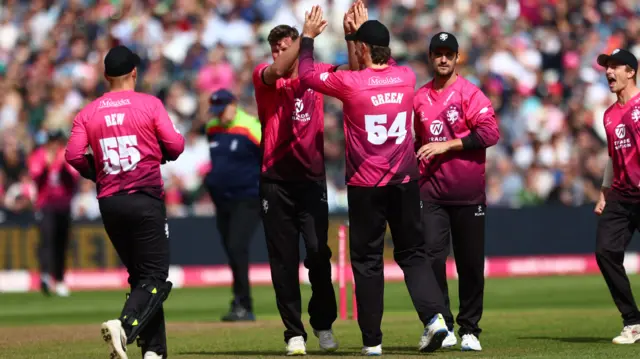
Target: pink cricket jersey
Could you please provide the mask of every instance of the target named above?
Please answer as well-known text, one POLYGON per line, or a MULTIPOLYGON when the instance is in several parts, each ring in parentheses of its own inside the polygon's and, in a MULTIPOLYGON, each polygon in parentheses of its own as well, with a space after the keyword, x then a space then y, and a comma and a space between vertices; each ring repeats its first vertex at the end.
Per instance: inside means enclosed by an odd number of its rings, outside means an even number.
POLYGON ((303 84, 319 92, 339 99, 343 102, 346 167, 346 181, 349 186, 376 187, 405 183, 418 178, 418 169, 411 136, 411 124, 413 109, 413 100, 416 81, 415 75, 409 67, 395 66, 395 62, 391 61, 391 66, 381 69, 368 69, 357 71, 323 71, 313 66, 313 49, 301 48, 299 68, 299 75, 303 84))
POLYGON ((486 158, 486 148, 496 144, 500 136, 499 129, 494 110, 488 98, 474 85, 459 75, 455 82, 440 92, 433 90, 433 81, 426 84, 417 91, 414 100, 414 125, 416 140, 416 149, 431 142, 443 142, 467 136, 473 131, 483 148, 451 151, 420 162, 420 175, 421 199, 441 204, 458 205, 485 204, 486 200, 485 162, 486 158))
POLYGON ((47 152, 44 147, 40 147, 31 154, 28 160, 28 165, 29 173, 36 185, 37 191, 36 209, 41 209, 48 208, 64 210, 70 209, 71 203, 80 175, 74 168, 65 161, 64 154, 65 150, 61 148, 57 154, 55 154, 51 163, 47 165, 47 152))
POLYGON ((160 198, 164 197, 163 182, 160 170, 161 160, 175 160, 184 150, 185 140, 173 124, 160 100, 153 96, 133 91, 119 91, 107 93, 89 104, 79 112, 74 121, 65 156, 67 161, 81 173, 87 172, 89 166, 95 166, 98 198, 109 196, 119 193, 130 193, 138 191, 144 191, 160 198), (89 164, 84 155, 90 148, 95 158, 95 164, 89 164))
POLYGON ((603 118, 608 146, 608 153, 612 160, 613 166, 613 181, 607 199, 617 200, 623 202, 640 202, 640 95, 639 93, 622 106, 616 102, 605 111, 603 118))
MULTIPOLYGON (((263 71, 269 66, 264 62, 255 68, 253 74, 253 81, 258 111, 258 116, 262 126, 262 134, 261 149, 263 157, 262 162, 262 177, 278 180, 287 181, 323 180, 325 176, 324 153, 324 103, 322 94, 318 93, 307 86, 302 85, 299 78, 279 78, 273 86, 265 85, 263 78, 263 71)), ((317 64, 316 69, 323 71, 330 71, 334 66, 327 64, 317 64)))

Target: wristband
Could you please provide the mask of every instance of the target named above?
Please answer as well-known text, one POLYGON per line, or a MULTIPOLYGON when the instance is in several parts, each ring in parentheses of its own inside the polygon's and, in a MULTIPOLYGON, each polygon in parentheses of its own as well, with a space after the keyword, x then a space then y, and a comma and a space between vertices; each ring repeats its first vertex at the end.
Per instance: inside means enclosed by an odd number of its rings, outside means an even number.
POLYGON ((469 135, 461 139, 463 147, 463 149, 467 150, 474 149, 482 149, 483 147, 482 143, 478 137, 475 132, 471 132, 469 135))
POLYGON ((313 49, 314 45, 314 39, 310 37, 304 36, 301 38, 300 49, 313 49))

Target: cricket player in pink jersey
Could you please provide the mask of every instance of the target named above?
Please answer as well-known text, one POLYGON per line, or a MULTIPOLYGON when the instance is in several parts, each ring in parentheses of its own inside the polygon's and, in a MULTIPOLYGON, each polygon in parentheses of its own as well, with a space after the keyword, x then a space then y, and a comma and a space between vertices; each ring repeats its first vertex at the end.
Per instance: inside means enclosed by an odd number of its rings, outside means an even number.
MULTIPOLYGON (((328 208, 324 159, 324 106, 323 95, 302 84, 298 75, 299 34, 296 29, 287 25, 280 25, 272 29, 268 37, 274 63, 257 65, 253 73, 253 81, 262 133, 261 147, 262 159, 260 186, 263 225, 267 244, 273 286, 277 300, 277 306, 285 328, 284 337, 287 355, 306 355, 307 334, 301 319, 302 306, 298 270, 300 265, 299 244, 301 235, 304 240, 306 255, 304 265, 309 271, 312 293, 309 305, 310 324, 322 350, 327 351, 337 350, 338 343, 333 334, 332 325, 337 318, 337 307, 335 293, 331 278, 331 251, 328 245, 328 208)), ((348 69, 348 65, 336 66, 318 63, 317 70, 331 72, 348 69)), ((344 18, 345 34, 353 30, 347 26, 349 11, 344 18)), ((353 43, 349 47, 353 52, 353 43)))
POLYGON ((596 259, 614 302, 622 316, 623 326, 622 332, 612 340, 614 344, 632 344, 640 342, 640 314, 624 266, 625 252, 635 231, 640 228, 640 90, 637 86, 638 61, 632 53, 623 49, 616 49, 610 55, 602 54, 597 58, 598 64, 606 69, 606 75, 611 92, 616 94, 618 100, 605 111, 603 118, 608 146, 609 161, 605 169, 600 198, 594 210, 599 216, 596 238, 596 259))
POLYGON ((494 110, 488 98, 474 85, 456 73, 455 68, 458 57, 458 42, 451 33, 441 32, 432 37, 429 49, 429 58, 435 74, 434 79, 417 90, 414 100, 414 123, 416 146, 420 163, 420 193, 423 204, 424 233, 431 261, 440 289, 444 295, 446 308, 445 317, 449 333, 443 344, 444 348, 458 344, 453 330, 454 320, 450 308, 446 272, 446 261, 452 243, 459 277, 459 289, 460 306, 457 321, 460 327, 459 334, 462 338, 462 350, 482 350, 478 337, 481 331, 478 324, 483 313, 486 191, 485 170, 486 149, 498 142, 500 134, 494 110))
POLYGON ((167 358, 166 334, 163 303, 171 291, 172 283, 167 281, 169 265, 169 235, 160 166, 163 162, 176 160, 184 149, 184 139, 174 126, 160 100, 153 96, 134 92, 140 58, 123 45, 110 50, 104 59, 105 76, 110 86, 110 91, 83 108, 75 118, 65 155, 66 159, 83 177, 93 179, 96 183, 100 210, 105 229, 129 275, 128 279, 131 289, 119 318, 102 323, 101 333, 109 348, 111 358, 127 359, 126 347, 137 339, 145 359, 167 358))
POLYGON ((64 297, 69 295, 69 290, 63 281, 66 268, 66 257, 71 226, 71 203, 80 177, 79 173, 66 162, 64 157, 66 137, 62 130, 54 130, 49 133, 47 143, 34 151, 30 156, 28 162, 29 172, 37 187, 36 217, 39 223, 40 240, 38 252, 41 269, 41 289, 45 295, 49 295, 50 286, 55 285, 55 294, 64 297))
POLYGON ((411 120, 416 79, 412 70, 407 67, 390 65, 389 31, 382 23, 372 20, 364 22, 355 33, 348 35, 347 39, 355 42, 355 53, 364 70, 334 72, 318 70, 314 65, 313 52, 314 39, 327 26, 320 9, 314 9, 306 18, 300 52, 299 73, 303 84, 321 93, 340 99, 343 103, 347 166, 346 179, 348 184, 350 255, 356 286, 358 321, 362 334, 364 355, 382 355, 382 335, 381 326, 384 290, 383 261, 384 240, 387 221, 390 227, 394 244, 394 257, 404 273, 405 281, 414 305, 424 326, 424 336, 428 339, 419 346, 420 351, 430 352, 438 349, 448 332, 442 314, 444 302, 434 277, 426 256, 426 247, 421 230, 418 170, 411 139, 411 120))

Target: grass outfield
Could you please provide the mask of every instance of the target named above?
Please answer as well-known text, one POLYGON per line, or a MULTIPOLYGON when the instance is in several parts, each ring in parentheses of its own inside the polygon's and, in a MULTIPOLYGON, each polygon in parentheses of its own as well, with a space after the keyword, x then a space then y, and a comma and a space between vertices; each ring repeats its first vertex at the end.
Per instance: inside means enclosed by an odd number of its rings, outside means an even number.
MULTIPOLYGON (((611 344, 611 339, 621 331, 621 320, 600 276, 583 277, 558 277, 515 279, 489 279, 486 286, 485 313, 481 323, 484 331, 481 337, 484 351, 480 353, 461 353, 458 346, 456 350, 441 350, 431 354, 419 354, 416 350, 422 329, 402 282, 387 284, 385 295, 385 316, 383 322, 383 353, 385 357, 411 357, 421 355, 442 358, 640 358, 640 345, 618 346, 611 344)), ((25 359, 72 359, 107 358, 106 346, 101 341, 99 325, 102 321, 116 317, 124 299, 124 292, 76 292, 69 298, 44 298, 39 293, 21 294, 0 294, 0 358, 25 359)), ((284 353, 283 328, 276 310, 272 287, 255 287, 254 291, 258 321, 254 324, 227 324, 219 322, 219 317, 227 310, 230 297, 228 288, 196 289, 175 289, 165 305, 169 329, 170 358, 257 358, 282 357, 284 353)), ((332 355, 323 356, 318 350, 317 340, 310 334, 307 353, 315 357, 358 356, 361 345, 359 329, 354 321, 337 321, 334 330, 341 344, 340 350, 332 355)), ((130 358, 140 358, 139 349, 132 344, 129 349, 130 358)), ((634 290, 640 296, 640 278, 636 275, 634 290)), ((304 300, 309 299, 309 286, 304 286, 304 300)), ((452 289, 458 286, 451 282, 452 289)))

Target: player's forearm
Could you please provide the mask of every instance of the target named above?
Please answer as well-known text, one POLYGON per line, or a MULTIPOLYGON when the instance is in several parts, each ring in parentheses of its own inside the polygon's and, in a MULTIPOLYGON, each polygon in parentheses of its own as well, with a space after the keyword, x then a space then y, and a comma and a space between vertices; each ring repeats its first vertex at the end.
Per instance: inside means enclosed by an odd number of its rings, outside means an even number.
POLYGON ((457 138, 456 139, 450 140, 446 142, 449 151, 458 151, 464 149, 463 142, 461 139, 457 138))
POLYGON ((461 139, 462 145, 462 149, 468 150, 483 149, 490 147, 498 143, 499 137, 499 129, 486 126, 482 126, 472 130, 470 134, 466 136, 461 139))
POLYGON ((462 138, 458 138, 451 140, 447 141, 448 146, 448 150, 458 151, 463 150, 468 150, 483 149, 491 146, 497 143, 497 139, 494 138, 498 136, 488 136, 485 138, 477 132, 473 131, 470 134, 462 138))
POLYGON ((159 141, 163 157, 170 161, 174 161, 183 153, 185 145, 185 140, 181 135, 177 134, 170 138, 163 138, 159 141))
POLYGON ((171 161, 175 161, 180 156, 184 150, 185 144, 185 139, 169 117, 164 107, 160 104, 157 110, 156 121, 156 127, 158 143, 159 143, 163 159, 171 161))
POLYGON ((89 153, 84 155, 83 154, 84 159, 87 164, 87 168, 82 171, 78 171, 79 174, 84 178, 92 181, 95 182, 97 181, 97 175, 95 167, 95 159, 93 155, 94 154, 89 153))
POLYGON ((264 80, 270 84, 274 83, 278 79, 285 76, 289 70, 293 65, 295 61, 298 57, 300 48, 300 37, 291 43, 291 45, 287 49, 274 60, 274 63, 269 66, 265 71, 264 76, 264 80))
POLYGON ((79 157, 67 158, 67 162, 76 170, 77 170, 82 177, 88 179, 95 181, 95 170, 93 166, 93 161, 89 161, 88 156, 94 157, 90 155, 80 155, 79 157))
POLYGON ((87 172, 89 164, 85 156, 84 157, 86 149, 82 149, 82 146, 77 145, 70 140, 67 148, 65 152, 65 160, 75 169, 82 174, 87 172))
POLYGON ((356 51, 355 42, 353 41, 347 41, 348 57, 348 61, 350 70, 355 71, 356 71, 360 70, 360 65, 357 58, 356 51))
POLYGON ((304 37, 304 35, 300 43, 300 51, 298 73, 302 83, 306 82, 305 80, 313 75, 314 67, 313 48, 314 50, 314 39, 309 37, 304 37))

